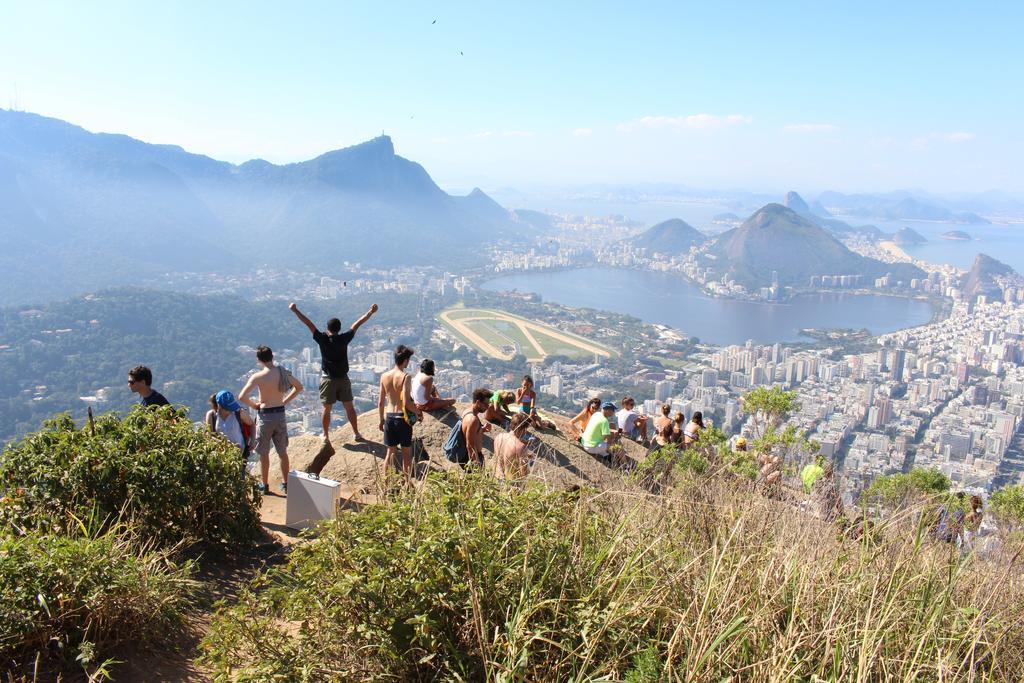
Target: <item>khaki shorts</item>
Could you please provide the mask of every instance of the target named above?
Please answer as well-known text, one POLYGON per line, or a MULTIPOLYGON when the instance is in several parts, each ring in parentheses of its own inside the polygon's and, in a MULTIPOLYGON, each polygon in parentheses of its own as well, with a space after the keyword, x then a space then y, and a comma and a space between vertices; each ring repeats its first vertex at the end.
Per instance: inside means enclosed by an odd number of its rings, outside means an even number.
POLYGON ((254 449, 260 457, 268 457, 272 444, 279 455, 286 453, 289 441, 285 413, 281 412, 266 413, 260 412, 257 417, 254 449))
POLYGON ((346 376, 338 378, 324 377, 320 384, 319 393, 322 405, 332 405, 337 402, 352 402, 353 396, 350 379, 346 376))

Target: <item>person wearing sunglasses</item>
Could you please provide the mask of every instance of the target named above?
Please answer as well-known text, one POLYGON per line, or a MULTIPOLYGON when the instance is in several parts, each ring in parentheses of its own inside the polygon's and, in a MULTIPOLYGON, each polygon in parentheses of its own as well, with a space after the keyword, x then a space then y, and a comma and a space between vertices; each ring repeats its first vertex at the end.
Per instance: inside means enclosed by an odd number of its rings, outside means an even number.
POLYGON ((139 396, 140 405, 147 407, 156 407, 169 405, 169 401, 159 392, 151 388, 152 380, 152 373, 150 369, 142 364, 128 371, 128 385, 130 390, 139 396))

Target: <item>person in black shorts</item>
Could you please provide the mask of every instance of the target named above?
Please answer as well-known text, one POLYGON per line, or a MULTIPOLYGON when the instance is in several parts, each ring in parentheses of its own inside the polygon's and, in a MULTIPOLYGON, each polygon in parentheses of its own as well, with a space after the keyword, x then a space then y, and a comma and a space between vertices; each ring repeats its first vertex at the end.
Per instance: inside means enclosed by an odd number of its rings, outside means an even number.
POLYGON ((378 409, 380 421, 379 428, 383 433, 387 454, 385 460, 385 468, 393 464, 399 447, 402 453, 402 471, 410 476, 412 469, 412 425, 415 416, 422 417, 422 413, 412 400, 411 393, 411 378, 405 371, 414 352, 411 348, 399 344, 394 353, 395 367, 381 376, 378 409))
POLYGON ((322 417, 323 441, 324 447, 333 453, 329 434, 333 405, 339 401, 343 404, 356 441, 365 441, 358 428, 358 419, 353 402, 353 395, 349 377, 348 346, 358 329, 372 317, 378 310, 377 304, 373 304, 367 312, 353 323, 348 331, 341 332, 341 321, 337 318, 332 318, 327 322, 326 333, 318 330, 311 320, 298 309, 295 303, 290 303, 289 308, 310 331, 320 350, 321 355, 322 375, 320 386, 320 398, 323 406, 322 417))
POLYGON ((156 407, 169 405, 169 401, 159 392, 151 388, 152 380, 152 372, 147 366, 140 365, 128 371, 128 386, 132 392, 138 394, 140 398, 139 403, 145 407, 156 407))

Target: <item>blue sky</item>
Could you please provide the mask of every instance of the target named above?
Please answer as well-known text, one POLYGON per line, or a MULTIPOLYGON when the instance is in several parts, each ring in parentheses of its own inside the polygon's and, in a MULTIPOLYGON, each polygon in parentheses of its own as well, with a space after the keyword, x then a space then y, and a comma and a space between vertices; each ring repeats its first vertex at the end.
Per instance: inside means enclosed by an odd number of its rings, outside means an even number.
POLYGON ((1023 193, 1024 50, 1020 41, 1024 2, 645 2, 387 3, 127 2, 0 2, 0 103, 68 120, 92 130, 119 132, 237 162, 258 156, 276 162, 301 160, 387 132, 401 154, 424 164, 440 183, 450 186, 658 182, 683 183, 703 188, 880 190, 911 187, 939 191, 1002 189, 1023 193))

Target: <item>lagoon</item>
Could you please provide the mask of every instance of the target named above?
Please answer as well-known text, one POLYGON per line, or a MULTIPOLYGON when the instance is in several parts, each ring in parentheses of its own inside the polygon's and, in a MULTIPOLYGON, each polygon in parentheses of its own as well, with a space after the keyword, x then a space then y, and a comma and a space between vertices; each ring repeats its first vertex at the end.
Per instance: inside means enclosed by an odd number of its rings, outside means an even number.
POLYGON ((801 329, 865 328, 877 335, 930 322, 933 310, 927 301, 883 295, 826 293, 801 295, 782 305, 711 297, 695 285, 674 274, 606 267, 591 267, 563 271, 540 271, 506 275, 487 281, 482 288, 493 291, 517 291, 536 293, 546 301, 576 307, 593 308, 631 315, 647 322, 668 325, 706 342, 722 345, 741 344, 750 339, 760 343, 812 341, 799 333, 801 329))

